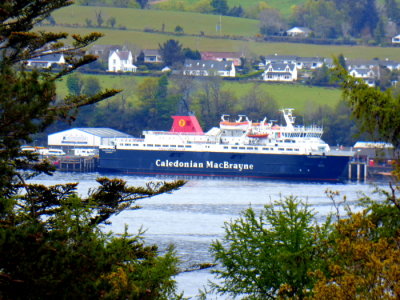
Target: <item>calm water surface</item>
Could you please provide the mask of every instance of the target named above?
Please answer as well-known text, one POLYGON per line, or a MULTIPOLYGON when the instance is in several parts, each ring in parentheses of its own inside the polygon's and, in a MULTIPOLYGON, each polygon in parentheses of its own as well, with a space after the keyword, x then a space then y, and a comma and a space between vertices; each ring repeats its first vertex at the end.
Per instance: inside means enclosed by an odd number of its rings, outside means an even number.
MULTIPOLYGON (((187 269, 196 264, 214 262, 209 252, 209 245, 214 240, 222 238, 224 222, 237 218, 241 211, 251 206, 258 211, 266 204, 285 196, 295 195, 308 201, 313 207, 319 218, 323 219, 327 214, 334 211, 333 203, 325 194, 326 190, 340 191, 341 195, 347 197, 347 204, 353 205, 362 193, 371 193, 377 185, 385 188, 388 183, 347 183, 339 184, 290 182, 280 181, 257 181, 253 180, 189 178, 187 184, 178 191, 137 202, 143 209, 123 212, 111 220, 113 224, 105 228, 117 233, 123 232, 125 224, 129 226, 129 232, 136 233, 140 227, 146 230, 145 235, 146 242, 158 245, 161 250, 171 243, 175 245, 181 261, 181 269, 187 269)), ((31 181, 48 185, 70 182, 79 182, 78 191, 82 196, 86 195, 89 188, 93 188, 97 186, 95 179, 102 174, 96 173, 62 173, 58 172, 52 176, 40 176, 31 181)), ((198 295, 198 290, 206 286, 208 280, 214 280, 208 269, 189 272, 184 272, 177 276, 179 290, 184 292, 185 297, 193 297, 198 295)), ((151 181, 158 181, 173 180, 173 177, 145 177, 120 175, 111 177, 118 177, 127 181, 129 185, 139 186, 151 181)), ((211 299, 227 299, 213 295, 211 299)))

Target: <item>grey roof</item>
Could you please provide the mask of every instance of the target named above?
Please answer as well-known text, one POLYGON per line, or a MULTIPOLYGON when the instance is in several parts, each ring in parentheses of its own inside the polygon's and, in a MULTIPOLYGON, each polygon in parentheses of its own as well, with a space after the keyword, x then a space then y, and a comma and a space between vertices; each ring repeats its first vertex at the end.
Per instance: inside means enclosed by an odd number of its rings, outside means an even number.
POLYGON ((115 50, 110 52, 110 56, 114 53, 116 53, 118 57, 122 60, 128 60, 129 58, 129 54, 132 52, 128 51, 123 51, 115 50))
POLYGON ((187 70, 228 70, 232 68, 233 62, 231 61, 224 61, 204 60, 192 60, 186 59, 184 65, 184 69, 187 70))
POLYGON ((375 60, 369 60, 357 59, 353 59, 351 60, 347 60, 346 63, 347 66, 377 66, 379 65, 379 61, 375 60))
POLYGON ((161 55, 158 49, 144 49, 143 52, 145 56, 159 56, 161 55))
POLYGON ((59 62, 63 54, 58 53, 56 54, 48 54, 33 58, 28 60, 28 61, 35 62, 59 62))
POLYGON ((272 72, 281 71, 281 72, 285 71, 288 66, 290 70, 294 70, 295 66, 294 64, 282 63, 271 63, 266 66, 267 73, 270 66, 271 68, 272 66, 272 72))
POLYGON ((379 64, 382 66, 386 66, 397 67, 400 65, 400 62, 395 61, 391 60, 387 60, 389 59, 385 60, 379 60, 379 64))
POLYGON ((114 138, 118 137, 127 138, 133 137, 130 135, 122 132, 109 128, 72 128, 61 132, 65 132, 74 129, 103 138, 114 138))
POLYGON ((305 62, 307 63, 312 62, 319 62, 323 63, 325 60, 325 58, 321 57, 298 57, 297 61, 300 62, 305 62))

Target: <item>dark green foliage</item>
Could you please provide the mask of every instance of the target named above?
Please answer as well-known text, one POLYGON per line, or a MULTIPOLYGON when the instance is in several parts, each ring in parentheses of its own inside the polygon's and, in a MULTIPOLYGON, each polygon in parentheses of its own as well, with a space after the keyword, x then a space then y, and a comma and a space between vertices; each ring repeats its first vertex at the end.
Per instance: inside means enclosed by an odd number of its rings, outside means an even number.
POLYGON ((396 148, 400 146, 400 113, 400 96, 393 96, 391 89, 383 91, 370 87, 361 81, 347 74, 347 71, 337 64, 336 71, 337 76, 342 81, 343 95, 348 101, 353 116, 358 119, 362 130, 370 134, 372 138, 392 143, 396 148))
POLYGON ((319 85, 326 86, 334 83, 332 79, 332 74, 328 67, 324 64, 322 67, 317 69, 313 71, 312 76, 310 80, 310 84, 315 85, 319 85))
POLYGON ((386 13, 389 19, 394 22, 398 25, 400 24, 400 9, 398 4, 396 0, 385 0, 386 13))
POLYGON ((77 96, 81 95, 83 88, 83 80, 81 75, 78 74, 80 73, 75 73, 67 77, 66 83, 69 93, 73 95, 77 96))
POLYGON ((168 183, 150 183, 145 187, 128 187, 124 181, 117 179, 98 178, 99 187, 91 192, 87 198, 80 198, 76 192, 76 184, 66 184, 49 187, 26 183, 25 179, 42 172, 50 173, 54 169, 45 161, 39 163, 37 155, 20 150, 21 145, 32 142, 32 136, 39 134, 57 121, 74 122, 79 108, 92 108, 95 103, 119 93, 116 89, 99 92, 98 81, 90 79, 82 85, 72 77, 70 82, 71 94, 65 99, 57 99, 55 85, 56 81, 71 73, 79 67, 95 61, 95 57, 78 55, 79 51, 102 36, 98 33, 92 33, 86 36, 72 35, 72 45, 66 47, 61 41, 67 37, 67 33, 32 32, 33 27, 49 16, 52 11, 73 3, 66 0, 54 0, 6 1, 0 3, 0 110, 0 299, 165 299, 170 298, 175 286, 171 277, 176 273, 176 260, 172 248, 160 257, 156 247, 144 245, 140 235, 131 236, 126 232, 121 236, 106 234, 102 231, 109 218, 128 208, 138 208, 133 204, 137 200, 178 189, 185 182, 179 181, 168 183), (23 62, 30 58, 39 56, 48 50, 65 55, 67 62, 64 68, 47 71, 36 69, 27 71, 23 62))
POLYGON ((347 69, 346 59, 345 58, 343 54, 340 54, 338 57, 338 61, 339 65, 345 69, 347 69))
POLYGON ((136 0, 136 1, 140 6, 143 10, 147 5, 148 3, 148 0, 136 0))
POLYGON ((237 6, 235 6, 230 9, 229 8, 228 15, 231 16, 238 17, 242 17, 244 15, 244 11, 241 5, 237 6))
POLYGON ((184 31, 183 27, 182 27, 179 25, 176 26, 174 31, 176 31, 174 32, 180 34, 184 33, 184 31))
POLYGON ((177 40, 169 39, 171 40, 167 40, 164 44, 160 45, 159 46, 159 50, 164 62, 165 66, 170 66, 178 64, 182 64, 184 60, 184 56, 182 50, 182 45, 177 40))
POLYGON ((201 55, 199 51, 197 50, 192 50, 189 48, 183 48, 183 54, 186 59, 196 60, 200 60, 201 59, 201 55))
POLYGON ((210 3, 213 8, 213 13, 217 14, 226 15, 227 15, 229 8, 226 0, 211 0, 211 3, 210 3))
POLYGON ((351 28, 351 32, 353 36, 361 36, 362 33, 368 33, 372 35, 377 25, 379 18, 376 6, 376 0, 363 0, 361 1, 352 2, 351 7, 351 13, 349 12, 351 28))
POLYGON ((307 204, 294 197, 290 197, 266 206, 258 216, 251 207, 244 211, 239 219, 225 223, 225 235, 222 241, 213 241, 211 250, 217 262, 221 265, 221 269, 216 271, 217 277, 222 280, 221 284, 212 284, 218 293, 235 296, 246 295, 253 299, 273 299, 280 295, 284 297, 292 297, 302 299, 307 294, 307 290, 312 287, 312 280, 308 274, 310 271, 318 269, 323 263, 319 257, 320 245, 327 235, 328 223, 320 228, 316 225, 314 215, 307 204))
POLYGON ((157 299, 172 293, 174 285, 171 276, 176 274, 176 259, 171 248, 164 256, 158 256, 157 248, 153 246, 144 246, 140 235, 131 236, 126 232, 120 237, 102 233, 99 226, 106 223, 110 217, 129 207, 137 200, 163 193, 180 186, 183 182, 150 184, 145 187, 128 187, 124 181, 117 179, 98 178, 99 187, 91 192, 88 198, 82 199, 77 196, 76 189, 77 184, 56 185, 48 187, 41 185, 25 185, 26 194, 15 199, 19 204, 18 209, 4 213, 0 225, 1 234, 0 241, 0 264, 1 268, 0 297, 7 299, 26 299, 27 294, 32 299, 71 299, 98 299, 105 295, 115 295, 111 298, 148 299, 157 299))

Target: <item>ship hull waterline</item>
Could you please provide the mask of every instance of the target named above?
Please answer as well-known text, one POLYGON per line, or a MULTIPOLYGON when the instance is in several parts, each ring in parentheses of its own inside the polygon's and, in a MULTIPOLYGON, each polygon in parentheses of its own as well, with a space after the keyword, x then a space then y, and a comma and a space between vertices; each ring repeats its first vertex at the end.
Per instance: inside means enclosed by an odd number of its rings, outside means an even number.
POLYGON ((345 171, 350 158, 348 156, 322 155, 276 154, 241 153, 176 151, 117 149, 100 149, 99 170, 105 172, 117 172, 131 174, 147 174, 195 176, 242 177, 264 179, 274 179, 320 181, 340 181, 344 180, 345 171))

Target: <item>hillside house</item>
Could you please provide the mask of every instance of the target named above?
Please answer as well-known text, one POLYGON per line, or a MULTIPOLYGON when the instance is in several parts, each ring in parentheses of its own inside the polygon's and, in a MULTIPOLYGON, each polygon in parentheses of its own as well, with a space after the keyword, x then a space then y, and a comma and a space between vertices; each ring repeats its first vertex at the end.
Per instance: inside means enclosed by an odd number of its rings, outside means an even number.
POLYGON ((211 76, 232 77, 236 77, 236 70, 233 61, 224 61, 218 62, 220 61, 200 60, 190 60, 186 59, 182 70, 182 74, 188 76, 211 76))
POLYGON ((288 36, 295 37, 309 37, 312 32, 313 31, 306 27, 294 27, 286 31, 286 33, 288 36))
POLYGON ((130 51, 121 51, 117 50, 111 52, 108 59, 108 71, 111 72, 136 72, 137 68, 133 63, 133 59, 132 52, 130 51))
POLYGON ((395 61, 387 59, 383 60, 381 60, 379 61, 379 65, 388 69, 391 71, 398 70, 400 70, 400 62, 395 61))
POLYGON ((379 67, 379 61, 377 60, 369 60, 356 59, 352 60, 346 60, 346 65, 349 72, 352 69, 375 69, 379 67))
POLYGON ((361 79, 369 86, 374 87, 377 76, 377 75, 372 69, 364 68, 354 68, 349 71, 349 75, 353 76, 353 77, 361 79))
POLYGON ((38 57, 32 58, 26 61, 28 67, 45 68, 49 68, 54 65, 64 65, 65 63, 65 58, 63 54, 62 53, 58 53, 54 54, 55 53, 49 53, 51 54, 46 54, 38 57))
POLYGON ((201 52, 201 59, 204 60, 223 61, 231 61, 234 63, 235 67, 241 66, 241 57, 243 56, 236 52, 211 52, 207 51, 209 52, 201 52))
POLYGON ((297 60, 296 65, 297 69, 301 69, 314 70, 322 67, 325 63, 325 58, 319 57, 298 57, 297 60))
POLYGON ((161 63, 163 62, 162 57, 158 49, 146 49, 144 51, 143 49, 144 59, 144 63, 161 63))
POLYGON ((393 37, 392 38, 392 44, 400 44, 400 34, 398 35, 397 35, 393 37))
POLYGON ((289 63, 271 63, 267 65, 266 66, 265 70, 263 73, 263 80, 266 81, 290 82, 296 81, 297 79, 297 69, 295 64, 289 63))

